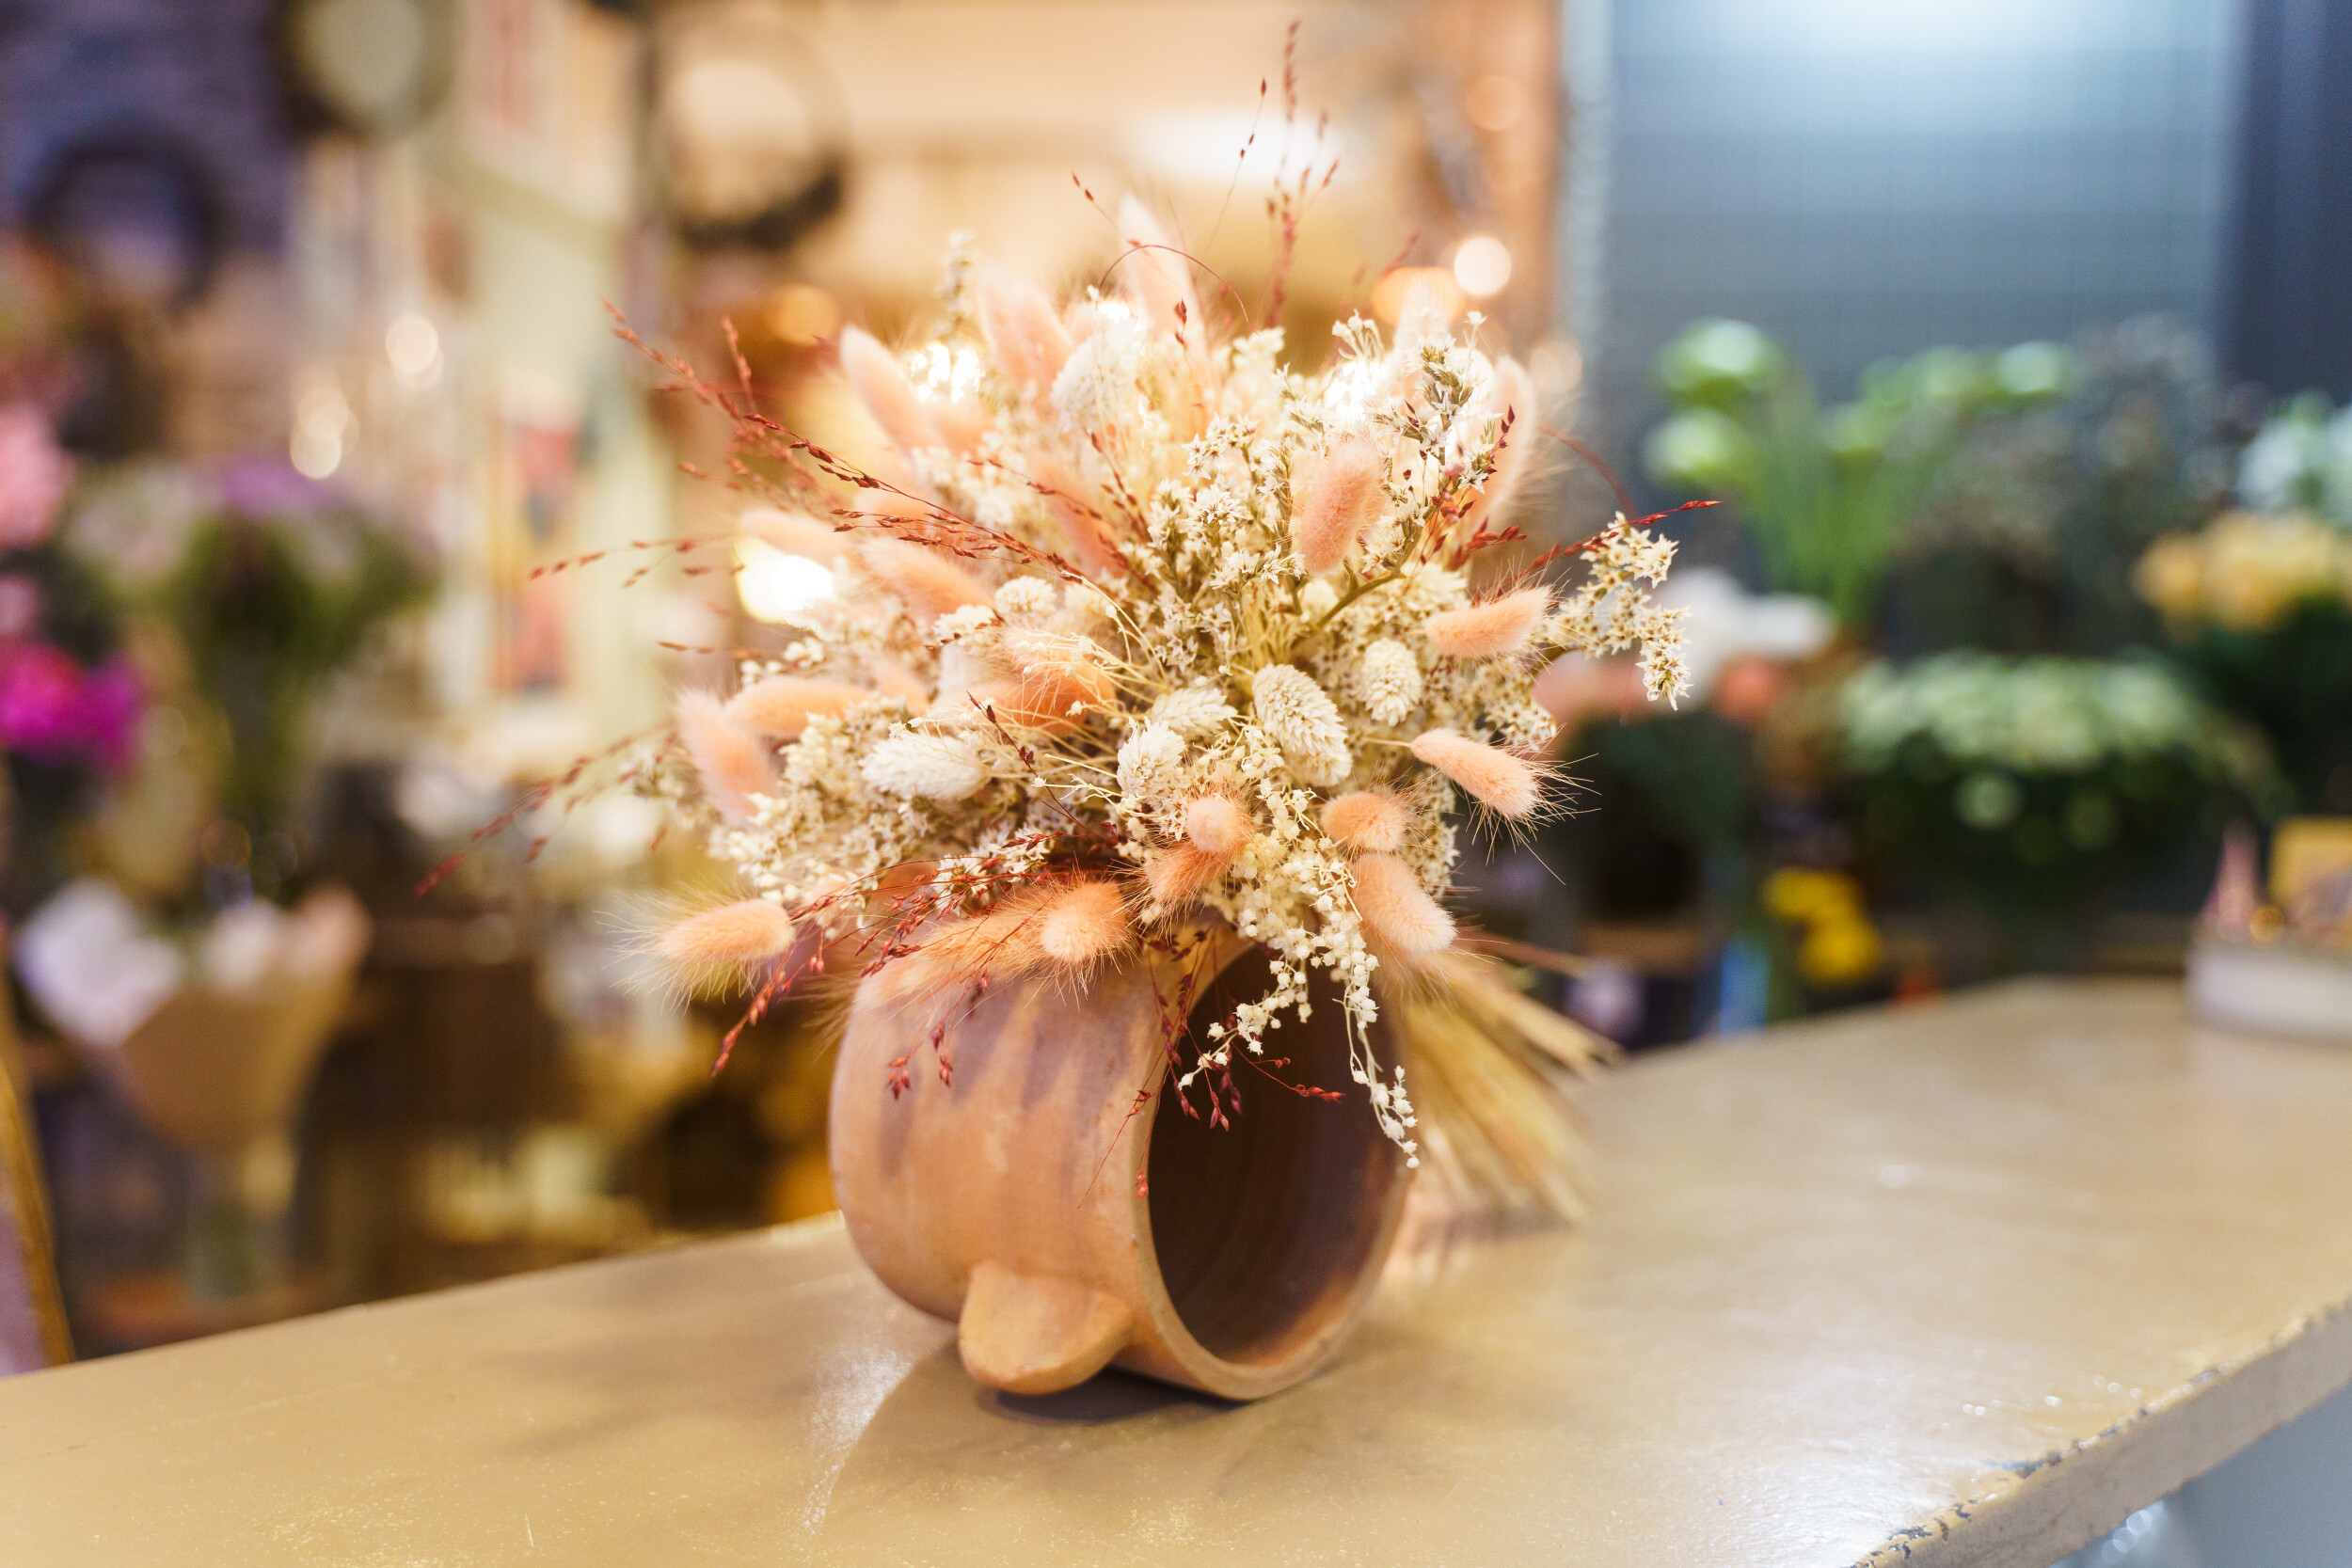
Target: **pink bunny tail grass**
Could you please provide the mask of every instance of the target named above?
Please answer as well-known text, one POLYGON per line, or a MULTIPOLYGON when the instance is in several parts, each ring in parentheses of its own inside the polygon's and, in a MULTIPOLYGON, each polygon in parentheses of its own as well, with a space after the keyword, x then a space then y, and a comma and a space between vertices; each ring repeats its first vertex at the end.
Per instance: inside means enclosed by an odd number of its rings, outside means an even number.
POLYGON ((1534 812, 1541 799, 1541 776, 1531 763, 1500 748, 1486 745, 1448 730, 1435 730, 1423 733, 1411 743, 1410 750, 1417 758, 1445 775, 1472 797, 1505 818, 1522 821, 1534 812))
POLYGON ((1549 592, 1542 587, 1528 587, 1465 609, 1433 614, 1424 625, 1424 634, 1431 647, 1441 656, 1481 660, 1525 653, 1550 605, 1549 592))
POLYGON ((771 961, 790 950, 799 933, 797 923, 779 904, 756 897, 725 904, 691 915, 666 929, 655 942, 656 955, 668 963, 683 968, 750 967, 771 961))
POLYGON ((1097 661, 1100 650, 1089 640, 1054 633, 1020 632, 1008 639, 1009 652, 1017 668, 1011 681, 991 685, 988 695, 998 704, 999 717, 1036 728, 1063 731, 1081 722, 1086 713, 1111 705, 1118 695, 1112 675, 1097 661))
POLYGON ((995 982, 1033 973, 1051 962, 1041 942, 1045 904, 1053 890, 1031 888, 1009 895, 983 915, 936 927, 911 952, 889 959, 872 974, 872 981, 886 1000, 898 1003, 925 1000, 949 1005, 960 999, 966 988, 984 978, 995 982))
POLYGON ((1383 789, 1346 793, 1328 801, 1322 810, 1321 822, 1326 834, 1338 844, 1361 851, 1383 852, 1393 850, 1401 843, 1409 819, 1409 809, 1402 799, 1383 789))
POLYGON ((1120 885, 1108 880, 1086 880, 1057 893, 1045 906, 1037 938, 1046 958, 1082 972, 1124 949, 1133 936, 1133 924, 1120 885))
POLYGON ((928 705, 933 695, 930 686, 905 663, 882 656, 871 661, 867 669, 875 683, 877 694, 905 701, 918 708, 928 705))
POLYGON ((837 715, 874 695, 864 689, 835 681, 787 676, 766 678, 741 689, 726 705, 722 713, 728 722, 749 733, 776 739, 797 739, 811 717, 837 715))
POLYGON ((845 555, 850 542, 848 536, 804 514, 764 506, 748 508, 738 516, 737 531, 787 552, 828 563, 845 555))
POLYGON ((753 798, 772 789, 775 780, 772 754, 760 739, 726 720, 724 705, 711 692, 691 691, 679 695, 675 711, 677 728, 690 759, 700 777, 705 796, 730 822, 744 823, 754 813, 753 798))
POLYGON ((902 455, 944 445, 929 411, 888 350, 865 330, 853 326, 843 330, 838 350, 843 372, 856 399, 902 455))
POLYGON ((877 583, 903 602, 921 626, 928 628, 938 617, 968 606, 992 604, 991 595, 981 584, 939 552, 905 540, 891 538, 861 539, 854 551, 858 563, 877 583))
POLYGON ((1219 795, 1209 795, 1188 801, 1185 810, 1185 834, 1191 845, 1206 854, 1229 861, 1246 845, 1252 833, 1248 815, 1232 799, 1219 795))
POLYGON ((1041 487, 1045 507, 1063 534, 1073 556, 1088 574, 1099 578, 1114 574, 1123 563, 1116 549, 1109 526, 1098 508, 1091 505, 1073 472, 1057 457, 1041 456, 1033 463, 1033 481, 1041 487))
POLYGON ((1362 855, 1354 864, 1353 901, 1370 940, 1381 954, 1411 960, 1452 945, 1455 933, 1454 919, 1424 891, 1405 863, 1386 852, 1362 855))
POLYGON ((1338 567, 1378 517, 1387 500, 1381 487, 1386 465, 1380 451, 1369 440, 1350 438, 1335 444, 1322 465, 1307 482, 1294 506, 1292 528, 1294 544, 1307 571, 1319 574, 1338 567))
POLYGON ((1540 413, 1535 388, 1528 372, 1515 360, 1506 356, 1496 362, 1494 385, 1489 394, 1489 409, 1498 418, 1509 417, 1507 436, 1481 490, 1463 510, 1464 523, 1473 528, 1507 511, 1533 465, 1540 413))
POLYGON ((978 282, 978 310, 982 331, 992 354, 1009 379, 1034 402, 1045 399, 1074 346, 1049 299, 1035 284, 995 266, 984 268, 978 282))
POLYGON ((1175 252, 1159 222, 1136 196, 1123 198, 1118 217, 1121 236, 1134 249, 1123 264, 1127 285, 1152 325, 1161 332, 1183 338, 1192 354, 1199 356, 1206 348, 1205 329, 1187 259, 1175 252))
POLYGON ((964 402, 945 402, 929 404, 928 409, 945 446, 958 456, 968 456, 991 426, 990 417, 984 409, 964 402))
POLYGON ((1210 853, 1186 841, 1174 846, 1145 865, 1145 880, 1154 902, 1170 908, 1188 902, 1210 885, 1224 870, 1233 857, 1210 853))

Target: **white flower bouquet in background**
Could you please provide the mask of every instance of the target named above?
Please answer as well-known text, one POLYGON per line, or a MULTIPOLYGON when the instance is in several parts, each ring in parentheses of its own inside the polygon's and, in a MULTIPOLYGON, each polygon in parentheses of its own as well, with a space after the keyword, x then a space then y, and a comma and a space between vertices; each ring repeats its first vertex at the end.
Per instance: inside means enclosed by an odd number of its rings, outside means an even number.
MULTIPOLYGON (((1445 906, 1460 823, 1506 833, 1539 817, 1559 797, 1542 758, 1554 725, 1532 694, 1534 673, 1558 652, 1635 652, 1652 699, 1682 688, 1676 613, 1652 603, 1674 545, 1628 520, 1511 571, 1484 569, 1527 472, 1538 428, 1528 374, 1432 316, 1407 316, 1391 338, 1352 318, 1321 374, 1285 369, 1282 335, 1203 308, 1191 265, 1131 200, 1117 289, 1057 302, 1028 282, 954 258, 938 335, 901 356, 854 328, 840 342, 842 371, 879 435, 858 460, 812 445, 675 360, 667 368, 736 425, 735 483, 761 499, 735 543, 748 594, 783 605, 798 634, 778 651, 742 657, 735 690, 684 694, 670 742, 633 768, 740 877, 743 896, 672 926, 656 945, 691 980, 738 979, 760 1010, 818 969, 866 976, 947 1017, 993 983, 1037 976, 1081 988, 1091 971, 1143 953, 1182 954, 1218 926, 1268 952, 1273 988, 1171 1051, 1170 1095, 1219 1097, 1244 1057, 1273 1065, 1271 1032, 1310 1009, 1310 976, 1327 971, 1352 1027, 1355 1082, 1408 1155, 1432 1145, 1487 1196, 1570 1208, 1565 1113, 1549 1068, 1589 1060, 1587 1037, 1521 996, 1464 945, 1445 906), (1376 1060, 1367 1026, 1384 1011, 1413 1064, 1376 1060)), ((905 1060, 873 1092, 908 1092, 921 1065, 905 1060)))
POLYGON ((2261 737, 2218 711, 2165 665, 2147 657, 2104 660, 1955 652, 1903 665, 1875 662, 1851 676, 1841 695, 1842 758, 1861 797, 1863 831, 1901 868, 2015 921, 2068 922, 2118 876, 2151 863, 2200 833, 2217 839, 2229 816, 2268 797, 2276 784, 2261 737))

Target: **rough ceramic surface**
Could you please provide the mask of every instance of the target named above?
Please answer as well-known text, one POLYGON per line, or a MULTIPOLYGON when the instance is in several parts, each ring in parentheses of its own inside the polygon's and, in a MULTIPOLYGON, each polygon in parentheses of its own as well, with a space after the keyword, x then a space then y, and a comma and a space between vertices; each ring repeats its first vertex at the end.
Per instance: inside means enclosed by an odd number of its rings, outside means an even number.
POLYGON ((1931 1009, 1857 1017, 1635 1065, 1589 1097, 1607 1186, 1588 1231, 1505 1242, 1443 1277, 1391 1291, 1334 1365, 1290 1393, 1238 1407, 1115 1375, 1051 1399, 978 1391, 959 1366, 950 1328, 892 1299, 828 1224, 500 1283, 0 1382, 0 1535, 10 1568, 287 1564, 1573 1563, 1588 1568, 1986 1563, 2039 1568, 2352 1379, 2351 1052, 2201 1034, 2185 1023, 2177 986, 2022 987, 1931 1009))
MULTIPOLYGON (((1168 1003, 1183 982, 1174 966, 1136 963, 1095 974, 1086 986, 1015 981, 973 1003, 930 995, 898 1003, 869 979, 845 1030, 833 1087, 829 1138, 835 1191, 858 1254, 902 1299, 959 1324, 963 1365, 981 1383, 1024 1395, 1061 1391, 1110 1364, 1231 1399, 1259 1398, 1293 1386, 1329 1359, 1363 1310, 1395 1231, 1406 1188, 1402 1157, 1358 1095, 1327 1104, 1285 1092, 1271 1076, 1239 1073, 1242 1109, 1228 1130, 1209 1127, 1207 1090, 1196 1087, 1184 1117, 1167 1087, 1168 1003)), ((1350 1051, 1337 995, 1327 983, 1306 1025, 1293 1022, 1279 1047, 1288 1082, 1346 1086, 1350 1051)), ((1191 1021, 1197 1032, 1269 985, 1263 957, 1228 938, 1228 972, 1207 986, 1191 1021)), ((1393 1056, 1385 1030, 1375 1023, 1375 1049, 1393 1056)))

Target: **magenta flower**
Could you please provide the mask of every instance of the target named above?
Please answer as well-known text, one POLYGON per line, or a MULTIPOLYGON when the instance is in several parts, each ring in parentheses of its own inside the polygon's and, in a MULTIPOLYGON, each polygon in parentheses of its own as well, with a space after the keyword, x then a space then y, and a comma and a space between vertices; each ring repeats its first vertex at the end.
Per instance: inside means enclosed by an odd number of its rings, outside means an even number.
POLYGON ((40 543, 49 535, 72 478, 72 462, 56 444, 46 418, 35 407, 21 404, 0 408, 0 548, 22 548, 40 543))
POLYGON ((135 673, 119 657, 87 673, 61 650, 42 642, 20 642, 0 649, 0 747, 53 766, 81 760, 108 772, 119 769, 130 760, 142 698, 135 673))

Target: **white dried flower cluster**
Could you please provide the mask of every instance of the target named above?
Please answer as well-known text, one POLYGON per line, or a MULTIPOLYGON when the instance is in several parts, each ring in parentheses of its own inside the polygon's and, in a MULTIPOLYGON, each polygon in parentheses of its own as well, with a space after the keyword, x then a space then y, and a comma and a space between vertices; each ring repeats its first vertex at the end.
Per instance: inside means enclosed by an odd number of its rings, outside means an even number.
POLYGON ((938 546, 917 561, 871 550, 836 573, 842 593, 807 610, 808 636, 790 658, 744 668, 745 683, 780 676, 873 696, 819 712, 773 748, 774 773, 729 784, 757 809, 711 828, 711 847, 766 895, 837 935, 872 920, 880 900, 942 923, 981 916, 1010 879, 1041 872, 1119 880, 1136 927, 1213 915, 1270 954, 1274 987, 1214 1030, 1184 1082, 1262 1044, 1285 1012, 1307 1015, 1312 973, 1328 974, 1356 1041, 1355 1071, 1387 1132, 1410 1152, 1416 1116, 1400 1071, 1371 1053, 1375 970, 1420 957, 1456 861, 1450 814, 1464 803, 1525 816, 1552 727, 1532 697, 1534 673, 1557 653, 1639 651, 1653 696, 1682 689, 1676 613, 1651 601, 1674 546, 1623 519, 1571 555, 1581 572, 1561 591, 1475 593, 1468 570, 1534 439, 1534 410, 1502 404, 1525 373, 1427 322, 1389 341, 1360 318, 1339 326, 1337 363, 1315 376, 1283 370, 1279 331, 1210 343, 1202 313, 1158 273, 1154 286, 1059 309, 1025 285, 968 282, 941 341, 920 350, 902 387, 858 387, 891 442, 835 501, 856 534, 938 546), (1381 792, 1379 843, 1330 837, 1324 809, 1350 792, 1381 792), (1402 863, 1428 907, 1393 908, 1413 888, 1388 873, 1389 908, 1359 903, 1356 858, 1375 852, 1402 863), (1438 731, 1446 771, 1422 762, 1414 745, 1438 731))

